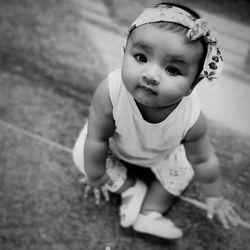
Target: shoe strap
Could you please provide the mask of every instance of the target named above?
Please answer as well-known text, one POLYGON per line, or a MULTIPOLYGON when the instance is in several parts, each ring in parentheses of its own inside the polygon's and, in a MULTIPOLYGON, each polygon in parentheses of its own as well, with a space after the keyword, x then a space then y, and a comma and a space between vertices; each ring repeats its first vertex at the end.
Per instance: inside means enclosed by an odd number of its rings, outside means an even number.
POLYGON ((150 212, 147 214, 143 216, 145 216, 151 219, 157 219, 163 217, 161 213, 154 211, 150 212))
POLYGON ((122 198, 123 198, 133 195, 134 191, 134 189, 138 188, 138 186, 142 185, 140 180, 136 179, 135 182, 134 186, 133 186, 129 188, 121 194, 122 198))
POLYGON ((160 213, 155 211, 153 211, 148 214, 143 216, 145 216, 149 219, 154 220, 162 219, 161 218, 165 220, 163 221, 166 221, 174 227, 175 227, 175 224, 169 219, 165 217, 160 213))
POLYGON ((132 195, 133 195, 134 187, 135 186, 131 187, 125 191, 121 194, 122 198, 128 197, 132 195))

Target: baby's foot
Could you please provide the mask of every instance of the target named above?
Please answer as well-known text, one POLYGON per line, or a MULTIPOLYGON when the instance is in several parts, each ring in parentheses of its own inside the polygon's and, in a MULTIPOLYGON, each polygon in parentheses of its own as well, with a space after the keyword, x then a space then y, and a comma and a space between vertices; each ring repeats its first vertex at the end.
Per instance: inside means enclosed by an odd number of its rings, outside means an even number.
POLYGON ((175 226, 175 225, 172 221, 164 217, 160 213, 156 212, 151 212, 145 215, 143 214, 139 214, 139 215, 133 226, 133 229, 138 232, 150 234, 156 236, 167 239, 177 239, 182 237, 182 230, 175 226))
POLYGON ((122 199, 122 203, 120 207, 120 225, 123 227, 127 227, 132 226, 135 221, 136 221, 137 217, 139 214, 141 207, 143 201, 147 191, 147 185, 140 180, 138 178, 135 182, 135 185, 131 187, 121 194, 122 199))

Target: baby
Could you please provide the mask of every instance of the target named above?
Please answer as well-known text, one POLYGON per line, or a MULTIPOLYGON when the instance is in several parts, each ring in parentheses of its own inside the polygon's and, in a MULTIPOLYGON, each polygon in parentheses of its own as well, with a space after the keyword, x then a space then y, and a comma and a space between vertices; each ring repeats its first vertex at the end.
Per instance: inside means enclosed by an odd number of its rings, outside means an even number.
POLYGON ((108 200, 107 190, 121 194, 122 200, 120 208, 120 224, 124 227, 132 226, 134 230, 168 239, 176 239, 182 237, 182 231, 174 223, 164 216, 175 200, 187 187, 194 176, 198 180, 206 199, 209 218, 216 214, 226 229, 230 224, 237 225, 237 216, 230 203, 221 197, 221 183, 219 163, 209 139, 205 116, 201 111, 195 89, 196 85, 205 78, 211 81, 219 76, 222 68, 222 58, 218 48, 216 35, 206 21, 189 8, 171 3, 162 3, 145 10, 130 27, 124 51, 123 63, 121 68, 109 74, 107 78, 97 88, 93 98, 87 123, 81 132, 74 147, 73 157, 76 165, 87 178, 88 185, 93 188, 99 200, 101 189, 108 200), (150 185, 146 185, 139 176, 133 176, 133 166, 147 168, 154 174, 155 178, 150 185), (127 167, 128 163, 132 169, 132 174, 128 174, 127 167))

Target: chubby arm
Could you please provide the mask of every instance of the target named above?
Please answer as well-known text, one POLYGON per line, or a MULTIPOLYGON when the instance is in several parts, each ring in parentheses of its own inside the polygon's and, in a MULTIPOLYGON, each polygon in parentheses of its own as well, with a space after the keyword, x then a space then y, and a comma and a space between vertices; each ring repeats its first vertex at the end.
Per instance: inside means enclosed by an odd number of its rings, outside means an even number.
POLYGON ((212 144, 210 142, 206 121, 205 115, 201 112, 197 121, 193 127, 189 131, 183 141, 187 156, 189 161, 193 167, 197 180, 201 183, 203 191, 206 196, 214 196, 216 197, 221 195, 221 189, 220 172, 219 163, 214 151, 212 144))
POLYGON ((228 229, 230 224, 236 226, 239 222, 239 217, 235 211, 234 212, 233 206, 230 201, 228 201, 221 196, 221 183, 219 163, 209 139, 205 116, 201 113, 196 123, 190 130, 187 134, 183 141, 187 156, 188 159, 192 165, 195 173, 196 178, 200 181, 203 192, 206 197, 207 210, 207 214, 208 218, 212 219, 215 213, 219 219, 222 223, 225 228, 228 229))
POLYGON ((112 114, 112 106, 109 94, 107 78, 99 85, 94 94, 91 105, 89 114, 88 123, 88 131, 85 143, 84 152, 84 160, 85 170, 90 182, 94 186, 101 186, 109 179, 105 173, 105 166, 107 154, 109 146, 109 142, 108 141, 114 132, 115 128, 115 125, 112 114))

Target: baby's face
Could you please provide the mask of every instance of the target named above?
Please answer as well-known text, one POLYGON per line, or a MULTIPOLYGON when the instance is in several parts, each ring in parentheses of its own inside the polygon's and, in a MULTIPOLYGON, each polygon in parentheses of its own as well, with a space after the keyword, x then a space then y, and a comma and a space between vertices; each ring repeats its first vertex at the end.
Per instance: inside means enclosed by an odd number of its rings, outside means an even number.
POLYGON ((193 83, 198 73, 199 65, 202 62, 203 50, 201 42, 197 41, 188 41, 182 33, 178 33, 171 31, 163 30, 152 24, 146 24, 135 29, 128 39, 122 66, 122 78, 125 86, 136 101, 144 105, 152 107, 166 107, 174 104, 181 100, 181 98, 189 94, 193 83))

